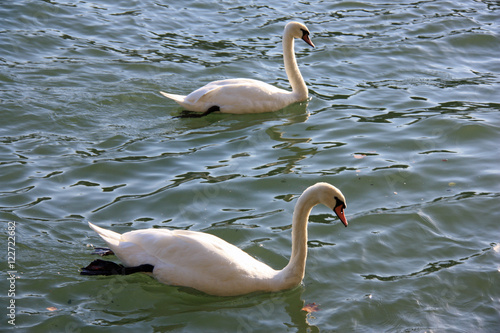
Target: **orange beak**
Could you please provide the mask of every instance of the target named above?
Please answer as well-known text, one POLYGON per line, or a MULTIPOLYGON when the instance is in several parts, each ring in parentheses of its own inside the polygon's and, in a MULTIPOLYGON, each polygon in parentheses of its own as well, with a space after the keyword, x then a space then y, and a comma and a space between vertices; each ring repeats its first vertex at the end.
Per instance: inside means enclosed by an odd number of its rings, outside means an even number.
POLYGON ((348 225, 348 223, 344 214, 344 204, 338 204, 334 209, 334 211, 338 217, 342 222, 345 226, 346 228, 348 225))
POLYGON ((310 39, 308 34, 304 34, 302 38, 306 43, 313 47, 315 47, 311 40, 310 39))

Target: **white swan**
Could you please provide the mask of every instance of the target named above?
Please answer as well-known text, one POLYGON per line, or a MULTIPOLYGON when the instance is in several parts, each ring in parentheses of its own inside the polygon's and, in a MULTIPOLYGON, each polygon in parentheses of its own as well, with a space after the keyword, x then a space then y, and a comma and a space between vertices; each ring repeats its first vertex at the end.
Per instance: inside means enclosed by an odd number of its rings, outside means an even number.
POLYGON ((270 112, 279 110, 293 103, 308 100, 308 90, 298 68, 294 53, 294 38, 301 38, 308 44, 314 47, 309 37, 309 31, 305 25, 297 22, 290 22, 285 26, 283 38, 283 49, 285 69, 292 88, 291 92, 277 88, 261 81, 250 79, 229 79, 212 82, 185 96, 159 92, 164 96, 175 101, 187 110, 197 112, 184 114, 185 117, 200 117, 215 111, 238 114, 270 112))
POLYGON ((292 253, 288 264, 283 270, 276 270, 255 259, 245 252, 231 244, 213 235, 201 232, 180 230, 156 229, 146 229, 133 231, 121 234, 98 227, 89 222, 90 227, 100 235, 126 267, 108 261, 96 260, 81 271, 81 275, 96 275, 129 274, 137 272, 149 272, 159 281, 166 284, 191 287, 212 295, 225 296, 241 295, 257 291, 272 292, 291 288, 301 283, 304 275, 307 252, 307 225, 310 212, 315 205, 322 203, 333 210, 345 226, 348 224, 344 214, 346 203, 344 196, 337 188, 327 183, 318 183, 306 189, 297 201, 293 215, 292 230, 292 253))

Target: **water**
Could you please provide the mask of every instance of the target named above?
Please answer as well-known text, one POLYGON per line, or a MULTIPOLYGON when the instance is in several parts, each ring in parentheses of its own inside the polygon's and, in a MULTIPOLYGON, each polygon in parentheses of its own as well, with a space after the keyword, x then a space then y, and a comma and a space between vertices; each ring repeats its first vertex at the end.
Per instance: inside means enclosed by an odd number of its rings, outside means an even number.
POLYGON ((2 329, 15 327, 29 332, 121 332, 142 329, 150 332, 279 331, 305 332, 332 331, 498 332, 500 325, 499 141, 500 137, 500 7, 496 1, 349 2, 213 1, 209 2, 19 1, 0 5, 0 113, 0 208, 3 281, 1 285, 2 329), (80 276, 78 269, 93 260, 88 245, 105 245, 87 226, 87 220, 119 232, 151 227, 181 228, 212 233, 234 244, 277 269, 283 267, 289 258, 291 214, 298 195, 308 186, 319 181, 327 181, 341 188, 347 199, 348 229, 325 207, 314 208, 309 225, 309 256, 303 285, 285 292, 226 298, 208 296, 190 289, 165 286, 146 276, 106 277, 80 276), (311 100, 274 113, 251 115, 213 115, 199 119, 174 119, 181 109, 158 94, 158 90, 185 94, 215 79, 244 77, 259 79, 288 90, 280 43, 283 26, 292 19, 308 24, 315 49, 299 41, 295 44, 299 66, 309 88, 311 100), (8 265, 8 235, 12 230, 15 237, 15 263, 8 265), (315 302, 320 310, 307 314, 301 307, 315 302), (15 302, 15 321, 9 318, 11 299, 15 302), (6 278, 11 270, 17 271, 14 285, 6 278))

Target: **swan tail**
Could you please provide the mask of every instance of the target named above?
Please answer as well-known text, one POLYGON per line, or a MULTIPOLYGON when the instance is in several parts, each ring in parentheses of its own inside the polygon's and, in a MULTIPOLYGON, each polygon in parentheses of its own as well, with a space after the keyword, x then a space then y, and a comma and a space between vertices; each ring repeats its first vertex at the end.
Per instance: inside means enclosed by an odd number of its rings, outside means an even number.
POLYGON ((179 104, 184 103, 185 99, 186 96, 174 94, 171 94, 160 91, 160 92, 163 96, 168 98, 174 101, 179 104))
POLYGON ((89 225, 91 229, 92 229, 99 234, 99 236, 105 240, 111 248, 116 247, 118 247, 120 242, 121 236, 120 234, 113 231, 107 230, 102 228, 95 225, 90 222, 88 222, 89 225))

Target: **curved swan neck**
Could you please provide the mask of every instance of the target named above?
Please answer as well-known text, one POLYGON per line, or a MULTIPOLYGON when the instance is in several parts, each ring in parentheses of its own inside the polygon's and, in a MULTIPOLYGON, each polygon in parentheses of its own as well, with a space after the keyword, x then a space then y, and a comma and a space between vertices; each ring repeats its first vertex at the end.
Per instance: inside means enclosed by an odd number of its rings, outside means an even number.
POLYGON ((287 74, 293 92, 296 96, 296 101, 302 101, 307 99, 308 95, 307 87, 299 70, 296 60, 294 50, 294 38, 286 29, 283 38, 283 50, 285 70, 287 74))
POLYGON ((308 234, 307 229, 308 219, 311 211, 314 206, 319 203, 315 196, 310 196, 313 193, 305 191, 298 200, 293 213, 292 230, 292 252, 289 263, 282 271, 282 276, 284 283, 288 282, 293 285, 297 285, 302 279, 304 275, 307 255, 307 246, 308 234))

